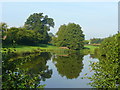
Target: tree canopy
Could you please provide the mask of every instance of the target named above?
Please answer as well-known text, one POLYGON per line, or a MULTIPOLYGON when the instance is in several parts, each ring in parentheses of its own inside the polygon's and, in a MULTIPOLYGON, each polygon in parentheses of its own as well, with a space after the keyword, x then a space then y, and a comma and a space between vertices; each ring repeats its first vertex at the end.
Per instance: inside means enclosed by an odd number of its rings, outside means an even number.
POLYGON ((66 25, 65 24, 60 26, 60 27, 57 33, 56 32, 57 37, 54 37, 53 40, 54 45, 60 46, 63 47, 67 47, 71 49, 78 50, 83 49, 84 45, 83 39, 84 41, 84 35, 82 30, 81 29, 80 25, 73 23, 68 23, 70 24, 66 25))
POLYGON ((43 13, 35 13, 31 15, 30 15, 26 21, 24 27, 18 27, 20 28, 13 27, 9 28, 8 30, 7 25, 6 23, 0 23, 0 31, 1 29, 3 33, 2 35, 3 45, 8 45, 13 44, 11 45, 16 44, 29 45, 44 44, 48 44, 46 43, 50 42, 52 37, 50 36, 49 36, 48 32, 50 29, 50 27, 54 27, 54 23, 52 18, 48 18, 48 16, 47 15, 43 16, 43 13))
POLYGON ((25 26, 27 30, 37 30, 41 32, 43 30, 49 31, 50 29, 50 27, 54 27, 54 23, 52 18, 48 18, 48 16, 47 15, 43 16, 43 13, 35 13, 31 15, 30 15, 26 21, 24 26, 25 26))
POLYGON ((50 31, 50 27, 54 27, 54 20, 52 18, 48 18, 48 16, 47 15, 43 16, 43 13, 35 13, 31 15, 30 15, 26 21, 24 25, 24 27, 28 30, 33 30, 37 33, 41 34, 42 38, 41 36, 42 41, 39 42, 41 43, 45 43, 45 44, 49 42, 51 40, 49 34, 48 36, 48 32, 46 31, 50 31))

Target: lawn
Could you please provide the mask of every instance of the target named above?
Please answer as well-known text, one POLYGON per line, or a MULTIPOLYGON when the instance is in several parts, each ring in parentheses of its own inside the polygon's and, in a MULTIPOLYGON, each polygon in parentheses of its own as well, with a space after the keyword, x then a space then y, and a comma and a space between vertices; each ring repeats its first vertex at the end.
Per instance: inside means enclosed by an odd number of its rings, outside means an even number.
POLYGON ((99 48, 99 46, 87 45, 83 46, 86 48, 89 48, 90 52, 90 53, 94 53, 95 48, 99 48))
POLYGON ((48 52, 59 53, 63 53, 69 50, 59 48, 59 47, 51 45, 41 44, 37 46, 27 46, 23 45, 9 46, 5 46, 5 48, 3 48, 2 52, 6 52, 7 48, 12 50, 13 51, 17 52, 15 53, 19 53, 32 52, 48 52))
MULTIPOLYGON (((56 46, 50 45, 46 44, 48 45, 44 44, 41 44, 37 46, 29 46, 21 45, 17 45, 13 47, 14 46, 4 46, 6 47, 2 49, 2 52, 6 52, 7 48, 13 50, 11 51, 15 51, 17 53, 22 53, 31 52, 29 53, 36 52, 50 52, 55 53, 59 55, 61 55, 65 54, 69 52, 71 52, 71 50, 67 49, 62 49, 56 46)), ((94 53, 95 48, 99 48, 99 46, 87 45, 83 46, 86 48, 90 48, 85 50, 89 51, 91 54, 94 53)))

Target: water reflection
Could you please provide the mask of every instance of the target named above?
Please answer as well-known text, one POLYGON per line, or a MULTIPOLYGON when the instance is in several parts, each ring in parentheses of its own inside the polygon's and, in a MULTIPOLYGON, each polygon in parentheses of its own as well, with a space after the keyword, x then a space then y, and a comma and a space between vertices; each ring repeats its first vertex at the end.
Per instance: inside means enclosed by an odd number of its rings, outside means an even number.
POLYGON ((69 87, 86 87, 90 87, 87 84, 88 82, 91 87, 102 88, 115 88, 120 87, 120 61, 119 57, 110 53, 106 53, 106 55, 102 55, 102 53, 98 52, 94 54, 91 54, 84 57, 84 54, 77 52, 69 54, 55 55, 53 54, 52 56, 50 53, 46 52, 42 52, 38 54, 33 54, 26 56, 18 56, 13 52, 9 52, 7 53, 3 53, 3 63, 2 67, 3 71, 2 70, 3 76, 2 75, 3 83, 3 88, 40 88, 45 86, 42 84, 45 84, 50 87, 69 87), (91 67, 89 71, 89 61, 95 61, 95 62, 91 64, 92 69, 91 71, 91 67), (85 76, 90 76, 88 81, 86 78, 82 80, 83 79, 80 78, 85 76), (51 66, 48 64, 46 63, 50 62, 52 63, 51 66), (94 58, 98 58, 99 60, 100 61, 96 62, 97 59, 94 58), (43 81, 47 82, 45 83, 41 82, 43 81), (50 70, 50 67, 54 67, 52 68, 50 70), (65 77, 67 78, 62 78, 65 77), (91 80, 92 82, 89 81, 91 80), (52 61, 51 59, 52 57, 52 61), (84 58, 84 62, 83 60, 84 58))
POLYGON ((46 52, 34 55, 24 56, 23 58, 23 56, 15 58, 13 58, 17 55, 13 52, 7 52, 9 53, 5 53, 1 54, 3 55, 2 72, 2 88, 37 88, 42 87, 45 85, 40 85, 40 81, 43 80, 45 81, 47 78, 51 78, 52 72, 52 70, 48 69, 48 66, 46 64, 48 59, 49 60, 51 58, 51 54, 46 52))
POLYGON ((78 77, 83 68, 83 62, 82 64, 83 56, 85 55, 78 53, 73 53, 75 54, 67 55, 57 56, 53 58, 53 62, 56 62, 55 67, 56 65, 57 70, 62 77, 65 76, 66 76, 67 79, 71 79, 76 78, 78 77))

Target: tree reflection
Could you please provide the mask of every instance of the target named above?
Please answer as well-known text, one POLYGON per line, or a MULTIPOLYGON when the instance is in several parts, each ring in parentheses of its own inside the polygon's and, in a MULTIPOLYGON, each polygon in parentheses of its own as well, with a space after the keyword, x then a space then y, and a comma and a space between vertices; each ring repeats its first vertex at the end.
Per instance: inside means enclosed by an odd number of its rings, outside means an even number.
POLYGON ((50 53, 45 53, 47 52, 41 53, 38 55, 34 55, 24 56, 24 57, 22 56, 17 58, 13 58, 15 55, 15 53, 11 52, 8 53, 3 53, 2 74, 2 88, 40 88, 44 86, 45 85, 40 85, 40 81, 42 80, 46 80, 46 79, 51 77, 52 73, 52 70, 49 70, 47 64, 46 66, 47 61, 47 59, 48 61, 51 57, 50 53))
POLYGON ((67 56, 58 56, 54 58, 53 59, 54 62, 56 62, 55 67, 56 65, 57 70, 61 76, 66 76, 66 78, 70 79, 77 78, 78 77, 80 72, 82 71, 83 67, 83 62, 82 64, 83 56, 83 55, 79 53, 74 53, 76 54, 72 54, 67 56))

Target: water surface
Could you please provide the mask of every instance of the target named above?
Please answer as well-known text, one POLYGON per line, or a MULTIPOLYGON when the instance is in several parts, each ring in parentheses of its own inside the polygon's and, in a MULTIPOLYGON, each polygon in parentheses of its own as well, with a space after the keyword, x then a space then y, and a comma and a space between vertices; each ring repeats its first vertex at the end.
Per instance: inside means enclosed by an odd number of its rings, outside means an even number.
MULTIPOLYGON (((64 66, 63 68, 64 65, 60 67, 57 68, 56 66, 58 62, 56 61, 55 63, 52 58, 47 62, 47 64, 49 67, 49 69, 52 69, 53 73, 50 79, 46 80, 47 81, 42 81, 41 84, 46 84, 46 88, 93 88, 89 85, 87 84, 90 83, 90 80, 86 78, 84 79, 81 78, 87 76, 91 76, 95 73, 92 71, 91 72, 90 62, 91 61, 97 62, 99 60, 97 59, 90 58, 90 55, 85 55, 87 56, 83 56, 83 59, 79 60, 79 56, 78 59, 76 55, 76 59, 77 58, 75 61, 73 57, 72 59, 73 59, 72 65, 75 65, 74 62, 75 64, 78 60, 78 63, 76 67, 77 70, 76 70, 73 68, 70 68, 71 64, 70 66, 68 66, 69 70, 67 69, 66 70, 64 66), (70 70, 72 70, 73 69, 74 73, 73 71, 73 73, 69 73, 69 71, 70 70), (58 69, 59 68, 61 69, 58 69)), ((66 61, 65 66, 67 62, 68 64, 69 63, 69 59, 68 61, 68 63, 67 60, 66 61)), ((64 56, 63 57, 62 55, 63 59, 64 61, 64 56)), ((61 56, 57 56, 60 57, 61 57, 61 56)))
POLYGON ((16 57, 15 53, 3 54, 3 88, 9 87, 7 88, 26 88, 26 87, 30 88, 34 88, 41 87, 45 85, 45 88, 91 88, 93 87, 87 84, 91 82, 89 78, 82 78, 87 76, 91 77, 94 73, 94 72, 90 66, 90 61, 96 62, 99 60, 97 59, 91 58, 90 53, 89 55, 85 55, 80 53, 76 53, 68 55, 60 55, 52 54, 49 52, 40 52, 42 53, 23 56, 18 56, 16 57))

